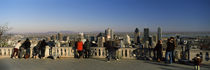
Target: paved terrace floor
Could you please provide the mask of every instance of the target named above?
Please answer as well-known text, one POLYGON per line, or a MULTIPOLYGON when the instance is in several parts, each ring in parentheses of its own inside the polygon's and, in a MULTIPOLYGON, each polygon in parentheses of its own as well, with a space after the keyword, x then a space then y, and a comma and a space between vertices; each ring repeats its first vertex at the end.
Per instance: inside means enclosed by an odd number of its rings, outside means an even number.
MULTIPOLYGON (((172 64, 168 64, 156 62, 140 60, 121 60, 108 62, 107 63, 105 59, 83 59, 65 58, 61 58, 63 59, 58 59, 54 60, 50 59, 26 59, 0 59, 0 70, 192 70, 193 68, 194 67, 189 65, 175 64, 177 63, 172 64)), ((201 70, 209 70, 210 68, 210 62, 208 65, 208 63, 204 65, 202 65, 201 70)))

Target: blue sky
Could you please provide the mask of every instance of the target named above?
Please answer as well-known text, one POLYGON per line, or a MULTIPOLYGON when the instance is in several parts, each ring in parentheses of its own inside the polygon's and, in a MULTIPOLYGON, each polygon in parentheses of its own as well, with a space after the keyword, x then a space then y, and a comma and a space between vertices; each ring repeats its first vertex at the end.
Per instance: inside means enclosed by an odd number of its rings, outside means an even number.
POLYGON ((65 30, 81 32, 102 31, 108 27, 113 29, 114 31, 127 32, 133 31, 137 26, 142 32, 144 27, 149 27, 151 31, 155 31, 159 25, 163 30, 168 32, 171 31, 183 31, 210 31, 210 0, 0 0, 0 24, 10 23, 8 24, 13 29, 9 32, 37 32, 58 31, 65 30))

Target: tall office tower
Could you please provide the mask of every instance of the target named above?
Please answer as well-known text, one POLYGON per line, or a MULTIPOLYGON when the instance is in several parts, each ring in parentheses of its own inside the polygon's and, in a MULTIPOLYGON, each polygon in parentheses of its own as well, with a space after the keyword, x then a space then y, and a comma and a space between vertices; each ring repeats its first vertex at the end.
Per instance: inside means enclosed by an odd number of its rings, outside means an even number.
POLYGON ((144 28, 144 42, 149 41, 149 28, 144 28))
POLYGON ((112 29, 109 28, 105 30, 105 35, 106 41, 113 40, 114 39, 114 35, 112 29))
POLYGON ((57 38, 57 40, 62 41, 63 41, 63 35, 60 33, 58 33, 57 38))
POLYGON ((79 39, 83 40, 84 38, 84 33, 80 32, 82 33, 79 33, 79 39))
POLYGON ((94 36, 90 36, 90 39, 88 40, 92 41, 90 42, 95 41, 95 37, 94 36))
POLYGON ((125 46, 126 47, 130 47, 131 43, 130 36, 128 35, 126 35, 124 40, 125 46))
POLYGON ((97 42, 98 47, 104 47, 105 39, 103 36, 99 36, 97 42))
POLYGON ((69 41, 69 36, 64 36, 63 39, 63 41, 69 41))
POLYGON ((149 38, 148 42, 149 40, 149 45, 152 46, 153 40, 153 38, 150 34, 149 38))
POLYGON ((135 44, 139 44, 140 42, 140 33, 138 28, 136 28, 134 34, 134 42, 135 44))
POLYGON ((52 35, 51 37, 52 38, 50 39, 55 41, 56 39, 56 35, 52 35))
POLYGON ((153 35, 152 37, 153 41, 153 43, 157 43, 158 39, 157 40, 157 35, 153 35))
POLYGON ((50 41, 51 40, 50 36, 47 36, 46 39, 46 41, 50 41))
POLYGON ((162 36, 162 32, 160 27, 158 27, 157 36, 157 40, 161 40, 162 36))

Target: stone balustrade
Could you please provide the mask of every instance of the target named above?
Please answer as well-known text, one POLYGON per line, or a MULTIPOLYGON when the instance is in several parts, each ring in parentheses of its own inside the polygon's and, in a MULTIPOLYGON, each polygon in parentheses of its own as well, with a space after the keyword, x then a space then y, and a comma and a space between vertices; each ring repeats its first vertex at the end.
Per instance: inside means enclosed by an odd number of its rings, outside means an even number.
MULTIPOLYGON (((72 58, 77 54, 75 49, 72 48, 74 47, 50 47, 48 46, 46 47, 45 56, 49 57, 48 56, 64 57, 72 57, 72 58)), ((138 49, 136 48, 120 48, 117 52, 118 56, 120 56, 120 58, 125 59, 136 59, 136 58, 134 51, 134 50, 138 49)), ((105 47, 91 47, 91 53, 92 51, 91 58, 106 58, 107 54, 107 50, 105 50, 105 47)), ((0 50, 0 58, 7 58, 11 57, 12 51, 13 53, 13 48, 11 47, 1 47, 0 50)), ((190 52, 190 60, 192 60, 196 55, 197 54, 203 53, 202 54, 204 62, 205 61, 207 61, 206 58, 209 58, 209 54, 208 56, 207 53, 210 54, 210 51, 193 50, 190 50, 191 54, 190 52)), ((175 56, 176 60, 181 59, 181 54, 182 54, 181 50, 175 50, 175 56)), ((154 56, 153 53, 153 51, 150 52, 152 57, 154 56)), ((163 51, 163 57, 165 57, 165 51, 163 51)), ((143 51, 145 51, 145 49, 141 49, 140 52, 143 51)), ((33 51, 31 47, 31 54, 32 56, 32 51, 33 51)), ((139 54, 137 55, 142 55, 142 54, 138 52, 139 54)))
MULTIPOLYGON (((75 53, 74 51, 76 51, 71 47, 52 47, 52 49, 51 56, 64 57, 74 57, 75 53)), ((50 51, 49 54, 50 56, 50 51)), ((48 53, 47 51, 46 53, 48 53)), ((50 49, 49 48, 49 50, 50 50, 50 49)), ((46 54, 46 56, 47 56, 47 55, 46 54)))
POLYGON ((107 54, 107 49, 106 51, 104 47, 91 47, 91 49, 92 55, 91 53, 93 59, 94 58, 106 58, 107 54))
POLYGON ((5 58, 11 57, 11 56, 13 49, 12 47, 0 47, 0 58, 4 58, 7 57, 5 58))

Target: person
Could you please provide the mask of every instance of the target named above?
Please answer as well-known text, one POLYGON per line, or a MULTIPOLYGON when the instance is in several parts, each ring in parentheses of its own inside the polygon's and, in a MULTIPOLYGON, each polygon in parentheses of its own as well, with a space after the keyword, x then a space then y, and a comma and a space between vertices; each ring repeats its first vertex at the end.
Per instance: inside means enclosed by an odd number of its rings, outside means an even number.
POLYGON ((172 38, 171 38, 169 39, 168 39, 166 51, 165 58, 166 58, 165 62, 168 63, 168 57, 169 59, 170 57, 169 62, 171 65, 173 61, 173 54, 174 48, 175 46, 172 38))
POLYGON ((172 51, 172 62, 175 62, 175 53, 176 45, 176 41, 174 37, 170 37, 171 40, 173 44, 171 45, 173 46, 172 51))
POLYGON ((76 45, 77 47, 76 46, 77 50, 77 51, 79 54, 78 58, 81 58, 83 55, 83 42, 80 40, 79 39, 76 45))
POLYGON ((43 58, 44 60, 45 56, 45 51, 47 44, 45 40, 42 40, 41 44, 40 45, 41 54, 41 58, 43 58))
POLYGON ((206 52, 206 56, 205 57, 206 61, 209 61, 209 54, 210 53, 206 52))
POLYGON ((14 48, 13 51, 11 58, 17 58, 17 57, 19 53, 18 54, 19 50, 19 49, 21 45, 21 41, 20 39, 14 48))
POLYGON ((23 48, 25 48, 23 44, 22 44, 19 49, 19 57, 20 59, 24 57, 25 51, 25 49, 23 48))
POLYGON ((35 58, 35 60, 38 56, 40 52, 40 48, 41 42, 40 40, 37 45, 33 48, 33 54, 32 58, 35 58))
POLYGON ((28 37, 25 42, 23 44, 25 51, 26 49, 26 54, 24 56, 25 60, 26 59, 30 57, 30 49, 31 43, 28 37))
POLYGON ((122 59, 120 58, 123 57, 119 54, 121 54, 119 49, 123 47, 124 44, 123 43, 122 39, 120 40, 115 40, 114 44, 115 52, 116 52, 115 55, 116 60, 122 59))
POLYGON ((116 56, 116 48, 113 46, 115 46, 114 41, 107 41, 105 42, 105 46, 106 48, 104 49, 108 50, 107 62, 111 62, 110 61, 113 57, 116 61, 118 59, 114 56, 116 56))
POLYGON ((157 42, 155 49, 154 47, 154 51, 157 51, 157 57, 156 58, 159 63, 162 58, 162 40, 159 40, 158 43, 157 42))
POLYGON ((84 51, 85 55, 85 58, 89 58, 90 57, 91 49, 90 51, 91 44, 89 40, 87 39, 85 43, 84 44, 84 49, 85 53, 84 51))
POLYGON ((194 65, 195 69, 196 70, 200 70, 200 65, 202 61, 202 60, 199 54, 196 54, 196 56, 197 57, 193 58, 194 63, 195 67, 194 65))

